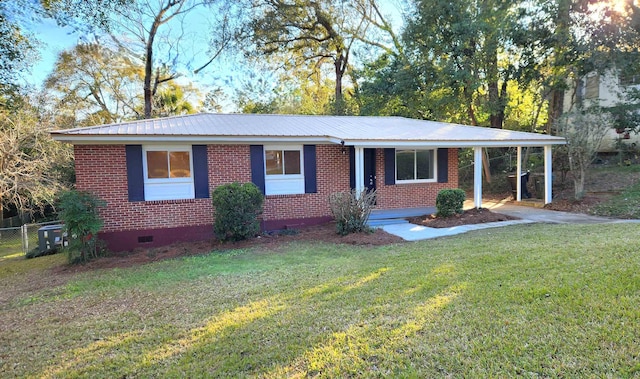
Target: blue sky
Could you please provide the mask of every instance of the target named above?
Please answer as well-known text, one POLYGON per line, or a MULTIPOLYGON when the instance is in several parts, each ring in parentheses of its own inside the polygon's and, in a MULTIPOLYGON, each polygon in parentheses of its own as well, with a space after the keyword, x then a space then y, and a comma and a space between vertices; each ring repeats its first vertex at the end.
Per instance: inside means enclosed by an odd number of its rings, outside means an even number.
POLYGON ((24 78, 28 83, 32 85, 38 86, 42 83, 46 76, 52 72, 56 60, 59 53, 66 49, 73 47, 77 43, 80 36, 73 32, 72 28, 63 28, 58 26, 54 20, 50 19, 44 19, 41 23, 36 26, 35 35, 40 41, 40 59, 30 69, 30 73, 24 78))

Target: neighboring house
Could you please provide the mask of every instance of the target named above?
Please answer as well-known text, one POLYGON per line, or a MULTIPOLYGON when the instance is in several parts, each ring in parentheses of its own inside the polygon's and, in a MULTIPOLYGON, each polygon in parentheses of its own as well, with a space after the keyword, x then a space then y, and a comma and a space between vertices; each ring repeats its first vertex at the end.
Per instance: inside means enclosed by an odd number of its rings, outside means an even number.
MULTIPOLYGON (((565 91, 563 112, 568 112, 574 109, 579 104, 585 107, 598 106, 606 108, 629 102, 628 97, 629 91, 640 91, 640 74, 634 75, 630 74, 626 75, 619 74, 613 71, 609 71, 603 74, 592 72, 579 80, 574 80, 569 89, 565 91)), ((616 152, 620 149, 617 144, 619 142, 635 148, 640 147, 640 134, 627 130, 616 130, 612 124, 610 129, 605 136, 598 150, 600 152, 616 152)))
MULTIPOLYGON (((51 132, 53 139, 74 144, 77 189, 92 192, 108 203, 101 213, 105 223, 101 235, 112 251, 128 250, 140 246, 156 246, 183 240, 212 238, 213 211, 210 196, 212 189, 226 182, 254 182, 266 196, 261 225, 268 230, 321 223, 331 219, 328 201, 329 194, 339 191, 377 189, 377 209, 388 209, 433 206, 439 190, 458 187, 458 148, 470 147, 475 149, 475 205, 481 207, 481 147, 545 146, 547 180, 551 179, 551 145, 563 144, 565 139, 545 135, 392 117, 260 115, 251 114, 197 114, 51 132)), ((551 186, 548 180, 545 201, 551 202, 551 186)))

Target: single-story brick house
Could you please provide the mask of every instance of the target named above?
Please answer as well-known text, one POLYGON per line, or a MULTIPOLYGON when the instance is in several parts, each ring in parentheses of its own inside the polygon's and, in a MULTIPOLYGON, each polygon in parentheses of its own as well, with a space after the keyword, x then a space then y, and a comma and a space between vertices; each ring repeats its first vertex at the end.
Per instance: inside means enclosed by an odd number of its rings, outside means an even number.
POLYGON ((77 189, 93 192, 108 204, 101 214, 105 222, 101 236, 113 251, 129 250, 139 246, 157 246, 183 240, 212 238, 213 212, 209 192, 218 185, 233 182, 254 182, 265 195, 263 228, 269 230, 326 222, 331 219, 328 198, 331 193, 351 189, 377 189, 377 209, 388 209, 433 206, 439 190, 458 187, 457 149, 465 147, 475 148, 475 205, 480 208, 482 195, 481 148, 487 147, 545 146, 546 202, 551 202, 551 146, 565 143, 563 138, 537 134, 394 117, 324 116, 233 114, 196 114, 56 131, 51 133, 54 139, 74 144, 77 189))

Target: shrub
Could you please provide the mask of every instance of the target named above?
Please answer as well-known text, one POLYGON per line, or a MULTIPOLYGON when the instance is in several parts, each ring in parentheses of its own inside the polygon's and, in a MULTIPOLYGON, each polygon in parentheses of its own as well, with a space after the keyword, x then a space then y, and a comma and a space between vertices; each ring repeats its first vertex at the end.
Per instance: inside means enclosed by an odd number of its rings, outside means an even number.
POLYGON ((437 196, 436 199, 437 216, 442 217, 448 217, 455 214, 459 214, 463 212, 463 204, 465 200, 466 196, 465 192, 461 189, 446 189, 440 191, 437 196))
POLYGON ((337 233, 344 236, 350 233, 361 232, 367 232, 371 229, 366 225, 373 206, 375 204, 376 192, 365 190, 359 193, 355 190, 347 192, 342 192, 332 193, 329 198, 329 202, 332 214, 335 220, 337 233))
POLYGON ((212 192, 212 200, 215 212, 214 232, 221 241, 237 241, 256 236, 260 230, 260 224, 258 218, 262 211, 264 197, 259 188, 252 183, 232 183, 219 186, 212 192))
POLYGON ((36 258, 38 257, 55 254, 59 252, 58 249, 52 249, 47 251, 41 252, 37 246, 36 248, 32 249, 25 254, 25 258, 28 259, 36 258))
POLYGON ((70 263, 84 263, 99 256, 104 250, 100 244, 97 237, 98 231, 102 228, 103 222, 98 213, 99 208, 103 207, 107 203, 88 192, 73 190, 61 193, 59 200, 59 209, 58 213, 59 217, 64 223, 64 230, 68 235, 69 245, 66 249, 68 253, 68 258, 70 263))

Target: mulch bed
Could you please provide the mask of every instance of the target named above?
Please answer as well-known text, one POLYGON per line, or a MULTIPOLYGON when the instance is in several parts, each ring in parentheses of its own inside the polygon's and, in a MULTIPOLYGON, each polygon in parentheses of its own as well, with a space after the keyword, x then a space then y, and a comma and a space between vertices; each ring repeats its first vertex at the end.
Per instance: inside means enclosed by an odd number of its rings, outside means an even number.
POLYGON ((458 214, 448 217, 438 217, 434 214, 409 218, 409 222, 415 224, 435 228, 444 228, 472 224, 485 223, 512 220, 516 220, 517 218, 493 212, 487 209, 474 209, 465 210, 462 214, 458 214))
MULTIPOLYGON (((292 231, 276 233, 267 233, 255 238, 243 241, 223 243, 214 239, 206 241, 183 242, 155 248, 137 249, 130 252, 113 253, 108 256, 99 258, 84 265, 66 265, 58 267, 54 270, 61 273, 79 272, 107 268, 125 268, 167 259, 208 253, 214 251, 220 251, 258 247, 270 250, 278 250, 288 243, 297 241, 319 243, 343 244, 361 246, 379 246, 405 242, 402 238, 388 233, 381 229, 376 229, 371 233, 358 233, 342 236, 336 233, 334 222, 320 225, 307 227, 292 231)), ((466 211, 462 214, 445 218, 428 215, 409 219, 411 223, 437 228, 442 228, 462 225, 511 220, 515 218, 485 210, 472 209, 466 211)))
POLYGON ((223 243, 214 239, 206 241, 184 242, 155 248, 137 249, 130 252, 113 253, 108 256, 99 258, 84 265, 66 265, 56 268, 60 272, 77 272, 105 268, 124 268, 167 259, 208 253, 214 251, 251 248, 259 246, 265 249, 278 250, 285 244, 296 241, 320 243, 342 244, 362 246, 378 246, 405 242, 402 238, 388 233, 380 229, 376 229, 370 233, 358 233, 341 236, 337 234, 334 222, 320 225, 307 227, 296 230, 277 233, 269 233, 244 241, 223 243))

